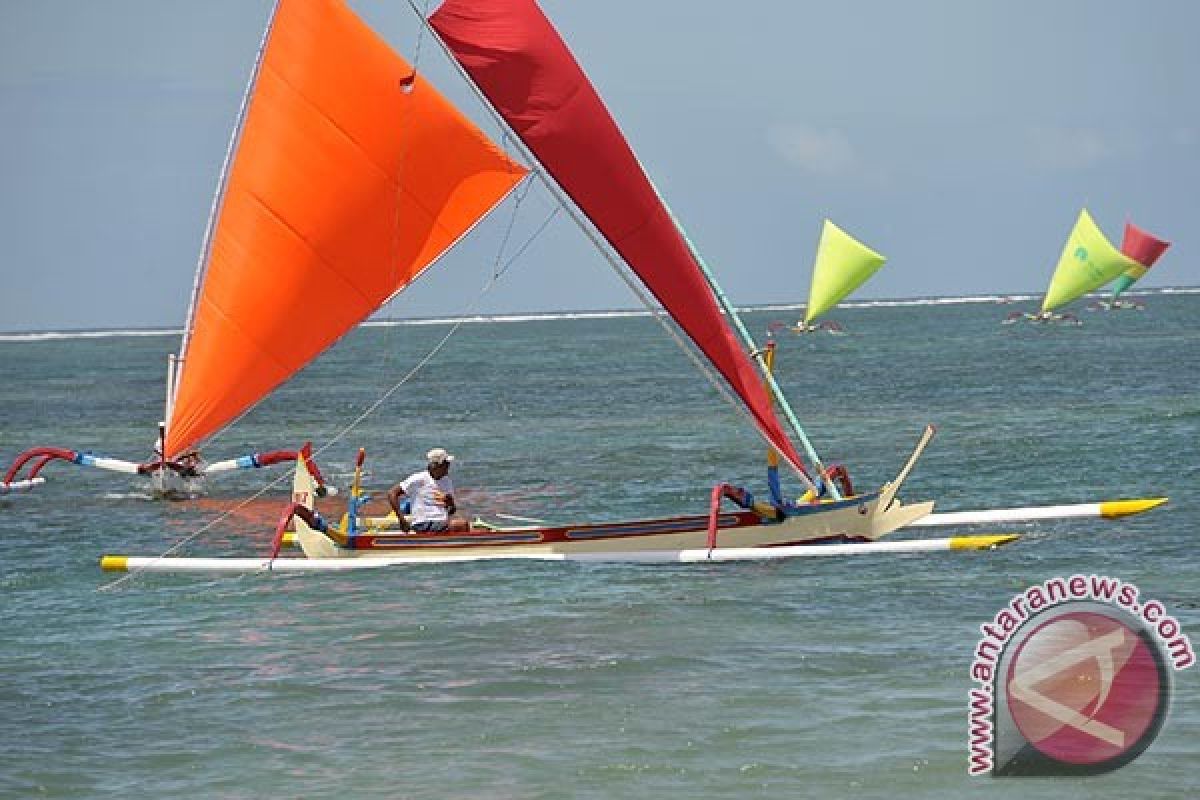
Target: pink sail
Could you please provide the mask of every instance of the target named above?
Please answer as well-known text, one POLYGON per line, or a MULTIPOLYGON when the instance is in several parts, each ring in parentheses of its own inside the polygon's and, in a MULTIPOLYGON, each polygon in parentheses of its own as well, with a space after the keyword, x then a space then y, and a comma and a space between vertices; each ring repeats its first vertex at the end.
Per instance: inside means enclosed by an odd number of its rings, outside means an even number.
POLYGON ((533 0, 447 0, 429 21, 483 94, 550 174, 738 394, 770 444, 799 470, 801 459, 777 419, 757 371, 724 318, 710 288, 682 236, 606 107, 553 26, 533 0))

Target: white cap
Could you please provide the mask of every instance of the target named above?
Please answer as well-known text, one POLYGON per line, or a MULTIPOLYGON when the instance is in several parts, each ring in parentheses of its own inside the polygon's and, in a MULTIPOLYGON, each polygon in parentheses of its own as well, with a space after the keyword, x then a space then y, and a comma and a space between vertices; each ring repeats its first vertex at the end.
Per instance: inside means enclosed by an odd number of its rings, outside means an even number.
POLYGON ((454 456, 450 454, 444 449, 439 447, 429 450, 426 455, 427 461, 431 465, 436 465, 444 463, 449 463, 454 461, 454 456))

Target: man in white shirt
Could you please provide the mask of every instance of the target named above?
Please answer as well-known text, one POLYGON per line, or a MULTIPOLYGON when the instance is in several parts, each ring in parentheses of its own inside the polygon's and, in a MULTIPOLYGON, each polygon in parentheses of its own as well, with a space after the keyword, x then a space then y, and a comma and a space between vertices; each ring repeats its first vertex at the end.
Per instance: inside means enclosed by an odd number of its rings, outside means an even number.
POLYGON ((466 531, 470 524, 456 515, 457 509, 453 495, 454 487, 449 475, 450 465, 455 458, 441 447, 427 451, 427 469, 412 474, 392 487, 388 493, 388 502, 398 519, 402 530, 424 532, 466 531), (401 512, 401 500, 406 497, 411 501, 411 521, 401 512))

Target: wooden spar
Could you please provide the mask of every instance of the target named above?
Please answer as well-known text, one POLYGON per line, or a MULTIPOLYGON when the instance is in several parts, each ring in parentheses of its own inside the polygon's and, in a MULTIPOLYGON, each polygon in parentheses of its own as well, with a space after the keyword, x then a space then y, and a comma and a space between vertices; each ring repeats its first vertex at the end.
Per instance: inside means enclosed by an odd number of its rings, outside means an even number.
POLYGON ((941 513, 932 513, 912 523, 908 527, 932 527, 1074 518, 1095 518, 1114 519, 1145 512, 1167 502, 1167 497, 1109 501, 1093 503, 941 513))
POLYGON ((431 557, 332 558, 328 559, 282 558, 272 561, 265 558, 216 558, 105 556, 99 562, 104 571, 183 573, 307 572, 338 571, 395 566, 505 560, 544 561, 567 561, 589 563, 694 563, 740 561, 760 561, 802 557, 917 553, 993 549, 1018 540, 1021 534, 991 534, 933 539, 774 547, 699 549, 637 552, 482 554, 450 554, 431 557))

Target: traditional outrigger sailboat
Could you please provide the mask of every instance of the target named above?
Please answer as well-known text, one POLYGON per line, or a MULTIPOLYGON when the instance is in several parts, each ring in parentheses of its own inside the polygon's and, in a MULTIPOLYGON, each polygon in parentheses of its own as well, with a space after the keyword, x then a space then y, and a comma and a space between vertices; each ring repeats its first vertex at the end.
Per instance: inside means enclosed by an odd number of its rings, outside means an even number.
POLYGON ((1059 308, 1108 283, 1121 274, 1137 267, 1137 262, 1114 247, 1104 235, 1085 208, 1081 212, 1065 244, 1050 284, 1044 297, 1040 312, 1036 314, 1013 312, 1004 319, 1005 324, 1023 320, 1039 323, 1063 323, 1077 325, 1081 322, 1071 313, 1054 313, 1059 308))
POLYGON ((1144 310, 1144 305, 1139 302, 1120 299, 1120 295, 1141 279, 1167 250, 1171 243, 1158 238, 1128 221, 1125 227, 1121 248, 1121 252, 1135 261, 1137 265, 1118 276, 1114 282, 1109 300, 1101 301, 1089 306, 1089 310, 1144 310))
POLYGON ((833 333, 844 333, 843 327, 835 321, 817 319, 833 308, 879 270, 885 262, 886 258, 855 239, 831 221, 826 218, 820 236, 804 318, 788 328, 794 333, 801 334, 823 330, 833 333))
MULTIPOLYGON (((277 527, 272 555, 266 559, 217 559, 104 557, 103 568, 170 571, 345 569, 393 564, 504 558, 565 560, 680 561, 786 557, 812 554, 990 548, 1013 540, 1009 535, 894 542, 878 541, 889 533, 931 517, 933 502, 903 504, 896 494, 934 433, 929 427, 895 480, 874 491, 855 493, 844 471, 823 465, 771 374, 769 349, 758 348, 642 168, 595 91, 558 34, 533 0, 448 0, 429 19, 430 27, 489 105, 519 139, 527 162, 617 269, 624 263, 636 277, 629 282, 650 292, 705 365, 710 365, 770 446, 767 496, 759 500, 741 488, 720 484, 713 489, 709 514, 611 523, 504 528, 478 527, 458 533, 416 534, 387 529, 388 520, 362 517, 361 450, 346 513, 339 524, 329 523, 314 512, 315 481, 304 460, 297 460, 292 499, 277 527), (776 458, 785 461, 808 491, 800 501, 789 501, 781 490, 776 458), (277 558, 287 525, 293 521, 305 559, 277 558), (808 468, 777 416, 778 407, 807 454, 808 468), (726 498, 741 508, 729 514, 719 508, 726 498)), ((294 68, 299 75, 324 80, 330 71, 340 79, 378 86, 380 95, 364 105, 376 110, 389 103, 431 103, 436 91, 421 79, 396 80, 398 57, 366 30, 341 0, 280 0, 264 47, 257 87, 290 45, 311 60, 333 47, 339 57, 359 53, 352 66, 315 64, 294 68)), ((346 216, 329 203, 321 208, 341 220, 346 216)), ((1128 507, 1128 514, 1163 501, 1159 500, 1128 507)), ((250 115, 260 101, 255 90, 250 115)), ((389 124, 406 117, 391 114, 389 124)))

